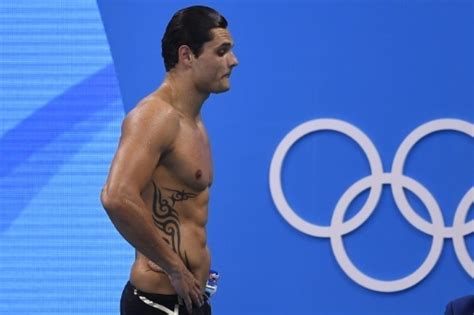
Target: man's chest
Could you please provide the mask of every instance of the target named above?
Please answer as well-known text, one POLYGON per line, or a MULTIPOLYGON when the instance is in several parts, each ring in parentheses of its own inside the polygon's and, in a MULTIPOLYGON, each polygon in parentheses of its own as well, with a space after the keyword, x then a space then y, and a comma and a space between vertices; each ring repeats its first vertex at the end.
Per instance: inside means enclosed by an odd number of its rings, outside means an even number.
POLYGON ((172 173, 174 177, 186 186, 196 191, 200 191, 209 187, 212 183, 213 175, 211 151, 208 139, 206 134, 201 132, 193 132, 184 129, 177 137, 171 151, 167 153, 162 161, 164 166, 172 173))

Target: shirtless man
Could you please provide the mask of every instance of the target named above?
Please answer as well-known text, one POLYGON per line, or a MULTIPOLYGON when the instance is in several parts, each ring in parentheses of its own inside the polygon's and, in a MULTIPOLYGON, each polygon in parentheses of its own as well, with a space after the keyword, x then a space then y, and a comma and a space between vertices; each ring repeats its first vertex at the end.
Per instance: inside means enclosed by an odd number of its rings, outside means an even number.
POLYGON ((112 163, 108 178, 101 195, 101 201, 115 227, 136 250, 136 258, 131 270, 130 279, 122 293, 121 315, 141 314, 182 314, 186 312, 194 314, 211 314, 204 291, 210 268, 210 254, 206 240, 206 225, 208 214, 209 188, 212 182, 212 163, 208 137, 200 115, 200 108, 211 93, 225 92, 230 88, 229 75, 238 62, 232 51, 233 43, 225 18, 209 7, 195 6, 178 11, 170 21, 162 40, 162 53, 167 73, 162 85, 138 104, 126 117, 123 123, 120 143, 112 163))

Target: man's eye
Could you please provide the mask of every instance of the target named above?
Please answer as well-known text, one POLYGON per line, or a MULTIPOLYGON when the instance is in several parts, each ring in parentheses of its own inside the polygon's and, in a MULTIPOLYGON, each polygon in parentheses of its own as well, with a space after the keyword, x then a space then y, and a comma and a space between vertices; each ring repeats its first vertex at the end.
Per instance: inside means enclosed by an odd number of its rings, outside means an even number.
POLYGON ((226 50, 222 49, 220 51, 219 49, 217 53, 219 56, 223 56, 226 52, 226 50))

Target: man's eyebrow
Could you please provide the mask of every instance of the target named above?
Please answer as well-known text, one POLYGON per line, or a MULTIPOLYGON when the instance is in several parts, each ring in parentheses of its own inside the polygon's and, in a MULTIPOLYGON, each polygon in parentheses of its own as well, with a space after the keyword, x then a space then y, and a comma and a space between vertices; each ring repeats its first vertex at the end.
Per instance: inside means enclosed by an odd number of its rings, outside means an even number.
POLYGON ((217 47, 217 49, 226 48, 232 48, 234 46, 233 43, 229 42, 224 42, 226 43, 223 43, 217 47))

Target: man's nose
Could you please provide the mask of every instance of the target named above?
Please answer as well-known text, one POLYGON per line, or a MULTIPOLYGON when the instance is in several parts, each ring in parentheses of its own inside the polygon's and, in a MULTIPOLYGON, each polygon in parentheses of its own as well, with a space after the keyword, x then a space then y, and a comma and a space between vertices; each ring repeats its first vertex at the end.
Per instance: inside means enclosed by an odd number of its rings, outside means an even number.
POLYGON ((238 59, 237 58, 233 52, 231 52, 230 57, 230 61, 229 66, 232 68, 238 65, 239 63, 238 59))

